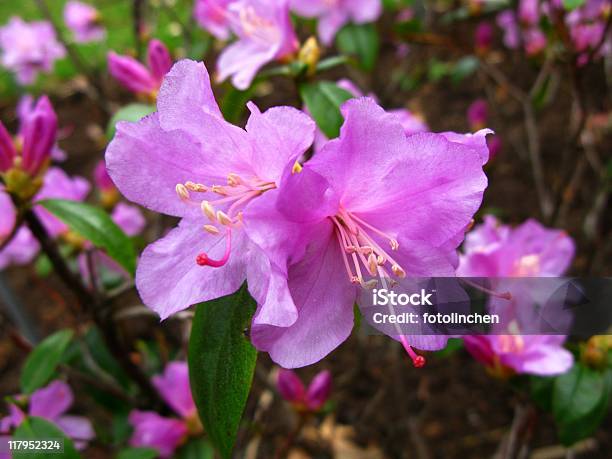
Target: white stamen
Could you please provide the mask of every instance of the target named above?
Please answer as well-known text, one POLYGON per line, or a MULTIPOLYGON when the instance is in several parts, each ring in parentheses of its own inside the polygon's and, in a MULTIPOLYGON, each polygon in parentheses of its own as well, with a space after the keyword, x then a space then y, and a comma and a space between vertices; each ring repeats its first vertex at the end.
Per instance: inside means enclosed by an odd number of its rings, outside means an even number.
POLYGON ((202 201, 201 203, 201 207, 202 211, 206 217, 208 217, 211 222, 215 222, 217 221, 214 207, 207 201, 202 201))
POLYGON ((184 201, 188 201, 190 198, 189 192, 185 185, 181 184, 177 184, 175 188, 176 193, 180 199, 184 201))
POLYGON ((208 225, 208 224, 203 227, 205 231, 213 235, 218 235, 220 232, 218 228, 212 225, 208 225))
POLYGON ((220 224, 224 225, 225 226, 232 226, 232 219, 224 212, 220 210, 216 212, 216 217, 220 224))

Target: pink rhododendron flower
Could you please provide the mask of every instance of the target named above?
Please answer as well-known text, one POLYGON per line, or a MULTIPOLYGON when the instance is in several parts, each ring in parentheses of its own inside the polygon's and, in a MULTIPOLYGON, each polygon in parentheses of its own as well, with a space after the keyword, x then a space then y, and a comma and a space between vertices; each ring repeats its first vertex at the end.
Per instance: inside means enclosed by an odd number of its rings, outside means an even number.
POLYGON ((297 410, 304 411, 318 411, 325 403, 329 397, 332 389, 332 377, 330 372, 326 370, 319 372, 312 380, 307 390, 297 375, 292 370, 280 369, 277 378, 277 388, 282 397, 296 407, 297 410))
POLYGON ((291 0, 291 8, 297 14, 306 17, 314 17, 318 18, 318 34, 323 44, 330 45, 336 34, 343 26, 349 22, 353 22, 357 24, 372 22, 378 19, 382 11, 382 6, 380 0, 291 0))
MULTIPOLYGON (((18 135, 23 136, 23 131, 28 122, 28 118, 35 113, 39 103, 41 102, 42 98, 37 101, 31 95, 27 94, 20 98, 16 108, 16 112, 20 123, 18 135)), ((61 135, 61 129, 58 129, 57 138, 56 142, 53 146, 50 153, 51 159, 58 162, 61 162, 65 160, 67 156, 66 152, 58 146, 57 141, 61 135)))
MULTIPOLYGON (((341 107, 345 121, 338 139, 332 140, 297 172, 288 166, 279 189, 263 195, 244 211, 245 228, 250 237, 266 254, 279 277, 276 285, 282 297, 292 299, 281 306, 277 303, 259 304, 251 329, 252 342, 260 350, 268 352, 274 361, 286 368, 305 366, 321 359, 347 338, 353 327, 353 307, 362 288, 371 288, 381 283, 385 287, 389 278, 441 276, 454 276, 457 259, 456 248, 480 203, 487 181, 482 170, 486 149, 449 141, 441 134, 423 133, 407 136, 396 117, 388 114, 370 98, 351 99, 341 107)), ((405 337, 398 337, 418 367, 424 363, 423 358, 415 354, 405 337)), ((437 340, 422 339, 422 349, 440 348, 437 340)))
POLYGON ((6 25, 0 28, 0 48, 2 52, 0 59, 1 64, 16 74, 17 81, 24 86, 33 83, 39 72, 52 72, 54 62, 65 56, 65 49, 57 40, 55 32, 51 24, 45 21, 24 22, 20 17, 12 17, 6 25))
MULTIPOLYGON (((4 126, 0 121, 0 174, 7 174, 16 169, 24 172, 31 177, 35 177, 43 172, 50 162, 51 154, 56 145, 57 135, 57 117, 48 98, 43 95, 33 107, 26 110, 21 103, 19 112, 20 124, 18 135, 13 141, 4 126)), ((5 182, 9 188, 12 188, 12 178, 6 175, 5 182)))
POLYGON ((229 5, 233 0, 196 0, 194 4, 194 17, 199 25, 220 40, 226 40, 230 37, 231 29, 227 9, 229 5))
POLYGON ((147 223, 142 213, 138 207, 121 202, 119 202, 112 211, 111 218, 124 232, 127 236, 135 236, 141 233, 147 223))
POLYGON ((133 57, 122 55, 118 55, 111 51, 108 55, 108 66, 110 74, 123 86, 127 89, 135 93, 155 97, 165 75, 170 69, 172 65, 172 59, 165 45, 159 40, 154 39, 149 42, 147 56, 147 68, 133 57))
MULTIPOLYGON (((84 179, 79 177, 69 178, 61 169, 52 167, 46 172, 41 190, 33 197, 34 202, 51 198, 81 201, 86 197, 89 190, 89 183, 84 179)), ((38 252, 39 245, 28 229, 24 225, 12 240, 0 253, 0 269, 12 264, 25 264, 30 262, 38 252)), ((0 213, 3 223, 0 227, 0 242, 8 236, 14 224, 16 216, 16 210, 4 188, 0 188, 0 213)), ((67 231, 68 227, 62 222, 40 206, 35 206, 34 211, 41 220, 47 231, 53 238, 67 231)))
POLYGON ((201 430, 201 428, 195 404, 192 398, 189 382, 188 366, 186 362, 175 361, 168 364, 162 374, 153 377, 153 384, 163 398, 174 411, 179 415, 180 419, 175 418, 163 417, 154 412, 132 411, 129 416, 129 422, 135 428, 129 443, 137 447, 151 447, 157 449, 163 457, 171 457, 176 448, 183 442, 189 433, 201 430))
POLYGON ((77 1, 72 0, 67 2, 64 8, 64 20, 67 26, 73 33, 76 42, 83 43, 102 40, 105 36, 106 32, 100 21, 100 15, 97 9, 91 5, 77 1))
POLYGON ((289 16, 288 0, 238 0, 231 3, 228 7, 228 18, 232 30, 238 38, 236 42, 225 48, 219 57, 217 64, 218 81, 223 81, 231 76, 233 85, 237 88, 243 90, 248 88, 259 69, 269 62, 284 58, 297 50, 299 44, 289 16))
MULTIPOLYGON (((548 277, 562 275, 568 267, 574 254, 574 243, 563 231, 547 229, 534 220, 529 220, 515 228, 503 225, 493 216, 486 216, 484 222, 467 235, 464 248, 465 254, 460 257, 458 275, 477 277, 548 277)), ((538 335, 501 334, 482 336, 465 336, 464 340, 468 351, 498 374, 505 375, 509 372, 549 375, 562 373, 568 370, 573 362, 572 354, 562 347, 566 336, 552 335, 538 335)), ((528 307, 521 302, 516 307, 523 309, 528 307)), ((518 313, 525 313, 519 309, 518 313)))
MULTIPOLYGON (((89 441, 95 437, 95 433, 89 420, 83 417, 65 414, 73 403, 74 397, 72 391, 68 385, 62 381, 56 380, 44 387, 35 391, 28 397, 28 415, 43 418, 57 425, 67 436, 71 438, 78 449, 84 449, 89 441)), ((25 419, 26 415, 20 408, 13 404, 9 404, 10 415, 0 420, 0 433, 9 433, 10 429, 17 428, 25 419)), ((24 396, 17 396, 17 398, 27 398, 24 396)))
POLYGON ((546 35, 538 28, 535 27, 527 29, 523 32, 523 36, 525 51, 529 56, 537 55, 538 54, 545 49, 547 42, 546 35))
POLYGON ((165 79, 160 91, 157 104, 158 111, 136 123, 118 123, 117 132, 106 153, 106 162, 109 173, 117 187, 127 198, 152 210, 183 218, 179 226, 163 238, 147 247, 141 256, 136 275, 136 284, 144 303, 164 318, 193 304, 230 294, 237 290, 248 276, 250 293, 260 302, 266 302, 268 290, 273 294, 271 270, 259 249, 251 243, 243 230, 246 210, 278 185, 282 173, 287 165, 291 166, 311 145, 314 133, 314 123, 306 115, 291 107, 275 107, 261 114, 253 104, 249 104, 251 114, 245 131, 225 121, 214 98, 205 66, 201 63, 185 60, 176 64, 165 79))

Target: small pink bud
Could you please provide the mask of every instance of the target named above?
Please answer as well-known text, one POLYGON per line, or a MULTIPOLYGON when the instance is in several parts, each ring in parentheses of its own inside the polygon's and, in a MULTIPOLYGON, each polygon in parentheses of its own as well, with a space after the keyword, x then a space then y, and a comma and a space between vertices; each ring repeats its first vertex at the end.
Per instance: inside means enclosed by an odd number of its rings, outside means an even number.
POLYGON ((158 89, 158 85, 153 77, 147 68, 135 59, 131 57, 119 55, 113 52, 109 52, 108 57, 108 63, 109 73, 123 86, 127 89, 136 93, 149 93, 158 89))
POLYGON ((114 190, 115 186, 110 177, 108 173, 106 168, 105 161, 101 160, 96 166, 93 173, 95 185, 102 191, 114 190))
POLYGON ((10 135, 1 121, 0 122, 0 172, 6 172, 12 166, 15 155, 16 157, 16 152, 10 135))
POLYGON ((489 50, 493 41, 494 31, 493 27, 490 23, 486 22, 480 22, 475 31, 475 46, 478 51, 483 52, 489 50))
POLYGON ((305 389, 303 384, 297 375, 292 370, 280 369, 278 373, 277 382, 277 387, 282 397, 289 402, 298 404, 303 403, 305 396, 305 389))
POLYGON ((478 99, 469 106, 467 113, 467 117, 471 129, 475 131, 482 129, 486 125, 488 117, 488 106, 487 102, 483 99, 478 99))
POLYGON ((25 121, 25 125, 23 129, 23 149, 22 153, 23 163, 23 169, 32 175, 37 174, 44 163, 50 157, 52 149, 57 139, 57 117, 49 100, 46 96, 42 96, 39 100, 34 109, 25 121))
POLYGON ((152 77, 161 83, 161 82, 166 74, 172 67, 172 60, 168 50, 164 44, 158 40, 154 39, 149 42, 148 48, 147 61, 152 77))
POLYGON ((489 158, 491 159, 497 155, 501 149, 502 147, 502 142, 499 136, 497 135, 493 135, 495 136, 491 136, 487 137, 487 144, 489 151, 489 158))
POLYGON ((328 370, 324 370, 316 375, 311 382, 308 388, 306 396, 306 404, 309 409, 315 411, 319 410, 325 403, 329 397, 332 389, 332 378, 331 374, 328 370))

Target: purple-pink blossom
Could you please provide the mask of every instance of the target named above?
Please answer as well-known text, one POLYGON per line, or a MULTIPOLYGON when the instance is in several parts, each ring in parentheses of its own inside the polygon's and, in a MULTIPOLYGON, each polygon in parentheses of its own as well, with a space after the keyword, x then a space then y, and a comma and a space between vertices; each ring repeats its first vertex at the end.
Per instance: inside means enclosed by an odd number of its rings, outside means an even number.
MULTIPOLYGON (((552 277, 561 275, 569 268, 575 250, 573 241, 565 232, 546 228, 534 220, 529 220, 515 228, 503 225, 494 216, 486 216, 484 222, 467 235, 458 270, 459 275, 469 277, 552 277)), ((500 330, 500 334, 485 336, 464 336, 466 348, 479 360, 502 376, 512 372, 545 375, 564 373, 573 363, 573 355, 562 347, 565 337, 561 335, 530 335, 508 334, 506 330, 500 330)), ((524 304, 518 295, 516 308, 519 314, 526 314, 525 308, 531 307, 531 302, 524 304)))
POLYGON ((230 37, 231 31, 230 22, 228 12, 228 6, 234 0, 196 0, 194 4, 194 17, 199 25, 220 40, 226 40, 230 37))
POLYGON ((141 94, 153 98, 155 98, 165 75, 170 69, 172 65, 172 60, 168 50, 164 44, 158 40, 154 39, 149 42, 147 53, 147 67, 131 56, 119 55, 111 51, 108 55, 108 66, 110 74, 125 88, 137 94, 141 94))
POLYGON ((130 439, 130 445, 138 447, 151 447, 157 449, 162 457, 171 457, 176 448, 183 442, 190 433, 201 433, 201 426, 195 404, 192 398, 189 382, 187 362, 174 361, 167 364, 163 374, 154 376, 152 381, 154 386, 162 397, 180 418, 163 417, 154 412, 132 411, 129 416, 129 421, 134 430, 130 439))
POLYGON ((51 72, 55 61, 65 56, 65 49, 57 39, 53 26, 47 21, 24 22, 20 17, 12 17, 6 25, 0 28, 0 49, 2 53, 0 57, 0 63, 5 67, 15 73, 17 81, 24 86, 33 83, 40 72, 44 73, 51 72))
POLYGON ((482 129, 486 126, 488 118, 488 105, 486 100, 482 99, 477 99, 468 107, 467 116, 470 127, 471 130, 476 131, 482 129))
POLYGON ((144 303, 164 318, 191 305, 235 292, 248 276, 250 293, 259 301, 266 301, 272 272, 265 256, 248 238, 243 229, 246 210, 277 186, 286 167, 291 167, 311 145, 315 127, 313 121, 298 110, 288 107, 276 107, 262 113, 253 104, 249 104, 251 115, 244 130, 224 120, 213 95, 207 70, 203 64, 185 60, 176 64, 166 77, 160 91, 157 103, 157 112, 136 123, 118 123, 117 132, 106 153, 106 162, 109 174, 125 197, 152 210, 183 218, 176 228, 144 250, 137 268, 136 285, 144 303))
MULTIPOLYGON (((457 259, 456 248, 460 243, 473 215, 480 205, 487 181, 482 168, 488 154, 484 141, 477 146, 448 141, 442 134, 422 133, 407 136, 397 118, 387 113, 370 98, 351 99, 341 107, 345 121, 338 138, 329 142, 301 168, 287 167, 279 188, 264 195, 245 210, 244 217, 246 231, 251 239, 267 256, 276 275, 275 284, 276 296, 285 300, 259 304, 251 328, 252 343, 260 350, 268 352, 274 361, 286 368, 302 367, 320 360, 347 338, 353 327, 353 307, 362 288, 383 287, 393 278, 454 275, 457 259)), ((398 337, 418 367, 425 361, 413 351, 406 337, 398 337)), ((426 349, 439 348, 439 340, 422 340, 420 347, 426 349)))
POLYGON ((328 45, 332 42, 337 32, 346 24, 350 22, 360 24, 372 22, 378 19, 382 12, 382 5, 380 0, 291 0, 291 7, 294 12, 301 16, 318 18, 318 25, 317 29, 319 37, 324 45, 328 45))
MULTIPOLYGON (((64 381, 56 380, 46 386, 35 391, 29 396, 20 395, 15 397, 27 401, 27 415, 43 418, 57 425, 67 436, 71 438, 78 449, 84 449, 89 441, 95 437, 95 433, 89 420, 84 417, 66 414, 73 403, 74 397, 71 389, 64 381)), ((12 403, 8 405, 10 415, 0 420, 0 433, 9 433, 12 429, 16 428, 25 420, 26 414, 22 409, 12 403)))
POLYGON ((72 0, 67 2, 64 8, 64 20, 67 27, 73 32, 75 41, 80 43, 84 43, 103 40, 107 33, 101 23, 101 17, 99 12, 96 8, 89 4, 78 1, 72 0))
POLYGON ((307 389, 301 380, 294 371, 281 368, 278 373, 277 378, 277 388, 282 397, 293 405, 299 411, 316 411, 320 410, 328 399, 332 389, 332 378, 331 373, 327 370, 319 372, 312 380, 307 389))
POLYGON ((494 36, 494 31, 493 27, 490 22, 483 21, 478 24, 475 31, 474 38, 475 47, 477 51, 481 53, 485 52, 489 50, 492 44, 494 36))
POLYGON ((261 67, 274 60, 283 59, 298 49, 299 43, 291 22, 289 14, 288 0, 238 0, 231 3, 227 9, 228 20, 232 30, 237 37, 237 41, 225 48, 219 57, 217 64, 217 77, 219 81, 223 81, 230 77, 234 86, 239 89, 243 90, 248 88, 261 67))

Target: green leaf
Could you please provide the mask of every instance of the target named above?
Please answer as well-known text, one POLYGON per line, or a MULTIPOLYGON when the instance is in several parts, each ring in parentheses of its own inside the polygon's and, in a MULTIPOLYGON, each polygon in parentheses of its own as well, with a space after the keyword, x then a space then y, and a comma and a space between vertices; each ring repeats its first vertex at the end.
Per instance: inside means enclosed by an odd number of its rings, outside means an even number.
POLYGON ((563 444, 570 445, 589 436, 595 431, 606 414, 612 383, 612 377, 604 373, 599 372, 581 364, 576 364, 569 372, 556 378, 553 392, 552 409, 555 420, 557 424, 559 437, 563 444))
POLYGON ((205 429, 213 444, 224 458, 230 458, 252 381, 257 355, 255 348, 245 337, 243 331, 249 324, 256 305, 245 284, 236 293, 198 305, 193 322, 189 346, 188 360, 192 393, 205 429))
POLYGON ((555 378, 551 377, 533 376, 530 379, 530 393, 532 398, 538 407, 547 412, 552 411, 552 404, 553 390, 555 382, 555 378))
POLYGON ((154 459, 158 457, 159 453, 156 449, 152 448, 128 448, 120 451, 116 458, 117 459, 154 459))
POLYGON ((73 336, 73 331, 66 329, 57 332, 47 337, 32 350, 25 362, 20 379, 20 384, 21 392, 25 394, 29 394, 46 384, 54 374, 57 367, 60 363, 63 355, 73 336))
POLYGON ((334 83, 327 81, 318 81, 300 85, 300 94, 310 113, 323 133, 330 139, 338 136, 340 128, 343 122, 343 118, 339 107, 347 100, 354 97, 351 93, 339 87, 334 83))
POLYGON ((31 440, 54 440, 63 441, 63 452, 34 450, 21 452, 12 452, 14 459, 42 459, 52 457, 55 459, 78 459, 82 457, 76 450, 71 440, 65 436, 63 432, 55 425, 44 419, 36 417, 27 417, 20 425, 13 434, 13 440, 20 440, 24 441, 31 440))
POLYGON ((222 112, 224 117, 228 122, 236 124, 240 121, 246 108, 246 104, 252 97, 256 88, 256 82, 254 82, 248 89, 244 90, 235 89, 233 86, 229 87, 223 98, 221 105, 222 112))
POLYGON ((465 56, 456 62, 452 70, 451 74, 451 78, 453 83, 458 83, 475 72, 479 66, 479 62, 477 58, 473 56, 465 56))
POLYGON ((104 249, 106 253, 124 268, 133 276, 135 271, 136 261, 136 256, 133 244, 128 236, 115 224, 107 213, 100 209, 84 203, 68 200, 50 199, 38 203, 65 223, 74 231, 93 243, 97 248, 104 249))
POLYGON ((200 438, 191 441, 186 444, 177 451, 176 455, 176 459, 214 459, 214 449, 210 443, 204 438, 200 438))
POLYGON ((375 67, 379 52, 380 42, 377 30, 374 24, 369 23, 367 24, 349 24, 342 28, 336 37, 336 44, 338 48, 342 53, 358 57, 360 63, 362 68, 367 71, 372 71, 375 67))
POLYGON ((570 11, 582 6, 585 2, 585 0, 562 0, 564 8, 569 11, 570 11))
POLYGON ((134 103, 125 106, 118 110, 112 117, 107 126, 107 137, 109 140, 113 138, 115 134, 117 121, 127 121, 134 122, 138 121, 147 115, 156 111, 156 107, 153 105, 134 103))

